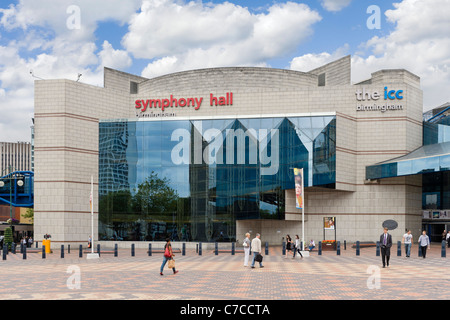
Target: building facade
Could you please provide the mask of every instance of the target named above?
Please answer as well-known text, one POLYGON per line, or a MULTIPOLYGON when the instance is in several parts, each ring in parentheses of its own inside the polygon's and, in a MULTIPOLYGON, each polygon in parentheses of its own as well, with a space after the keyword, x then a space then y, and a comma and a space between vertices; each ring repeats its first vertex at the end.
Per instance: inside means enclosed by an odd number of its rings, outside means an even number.
POLYGON ((56 242, 85 242, 91 233, 90 182, 94 177, 94 230, 96 239, 141 241, 160 240, 169 234, 174 240, 206 241, 233 241, 242 239, 246 232, 261 233, 264 240, 278 245, 287 234, 302 236, 302 210, 296 208, 293 168, 304 168, 304 237, 318 241, 325 239, 375 241, 386 222, 394 222, 391 233, 399 240, 407 228, 418 234, 422 226, 422 177, 415 175, 367 179, 366 167, 407 154, 422 146, 422 94, 419 77, 405 70, 380 70, 363 82, 352 85, 350 57, 348 56, 308 72, 249 67, 216 68, 187 71, 149 79, 105 68, 103 88, 68 80, 36 80, 35 85, 35 234, 37 241, 48 232, 56 242), (324 228, 324 218, 335 217, 335 231, 324 228))
POLYGON ((32 150, 30 142, 0 142, 0 176, 6 175, 11 171, 30 171, 32 167, 31 162, 32 164, 32 150))

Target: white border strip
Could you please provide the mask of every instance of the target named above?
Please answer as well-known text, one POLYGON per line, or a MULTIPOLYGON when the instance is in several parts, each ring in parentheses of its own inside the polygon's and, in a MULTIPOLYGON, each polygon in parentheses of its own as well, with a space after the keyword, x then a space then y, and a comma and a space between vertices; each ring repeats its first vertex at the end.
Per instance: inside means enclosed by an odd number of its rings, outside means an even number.
POLYGON ((239 115, 227 115, 201 116, 163 117, 157 117, 129 118, 107 119, 100 119, 99 122, 106 122, 129 121, 140 121, 144 122, 149 121, 172 121, 183 120, 181 121, 190 120, 211 120, 234 119, 240 119, 263 118, 276 118, 299 117, 307 117, 330 116, 336 116, 336 112, 318 112, 316 113, 293 113, 265 114, 239 115))

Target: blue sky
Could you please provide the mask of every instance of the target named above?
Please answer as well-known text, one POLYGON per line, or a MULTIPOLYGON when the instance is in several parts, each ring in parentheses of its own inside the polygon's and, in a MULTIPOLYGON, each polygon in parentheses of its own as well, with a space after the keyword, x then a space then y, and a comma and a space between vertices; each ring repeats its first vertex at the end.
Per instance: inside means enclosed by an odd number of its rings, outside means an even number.
POLYGON ((446 16, 450 9, 450 0, 378 0, 240 1, 130 0, 2 0, 0 4, 0 141, 29 141, 31 120, 33 113, 33 84, 35 79, 65 78, 76 80, 78 73, 82 73, 81 82, 102 86, 104 66, 147 77, 152 77, 173 72, 198 68, 228 66, 260 66, 307 71, 347 55, 352 56, 352 82, 368 79, 373 71, 390 68, 404 68, 420 76, 424 97, 424 111, 449 101, 450 69, 450 19, 446 16), (367 20, 372 16, 366 12, 371 4, 380 8, 380 29, 368 29, 367 20))

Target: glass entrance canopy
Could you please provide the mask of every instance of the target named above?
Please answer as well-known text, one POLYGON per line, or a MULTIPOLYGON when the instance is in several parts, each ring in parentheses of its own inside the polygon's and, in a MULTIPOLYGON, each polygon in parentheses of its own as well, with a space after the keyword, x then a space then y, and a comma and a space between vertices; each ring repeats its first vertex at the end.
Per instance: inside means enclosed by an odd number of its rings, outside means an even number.
POLYGON ((450 142, 444 142, 435 144, 425 145, 417 149, 406 155, 373 165, 366 167, 366 179, 370 180, 403 176, 430 173, 450 170, 450 142))

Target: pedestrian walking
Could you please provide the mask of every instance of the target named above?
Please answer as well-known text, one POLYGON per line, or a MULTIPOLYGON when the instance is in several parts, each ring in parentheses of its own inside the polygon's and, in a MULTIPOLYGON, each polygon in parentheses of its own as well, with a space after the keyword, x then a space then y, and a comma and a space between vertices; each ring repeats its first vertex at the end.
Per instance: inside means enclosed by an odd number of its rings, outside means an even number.
POLYGON ((288 254, 289 252, 290 254, 293 245, 292 242, 292 240, 289 234, 287 235, 286 236, 286 247, 285 258, 287 258, 288 254))
MULTIPOLYGON (((160 270, 160 274, 162 277, 163 273, 163 270, 165 266, 168 261, 172 261, 169 264, 169 268, 171 263, 174 263, 174 261, 173 257, 175 256, 173 253, 170 241, 170 238, 166 238, 166 243, 164 247, 164 251, 163 260, 160 270)), ((173 265, 172 269, 174 274, 178 273, 178 269, 177 271, 174 265, 173 265)))
POLYGON ((91 236, 89 236, 88 241, 88 248, 91 248, 92 244, 92 240, 91 236))
MULTIPOLYGON (((252 250, 253 254, 253 258, 251 266, 251 268, 255 268, 254 266, 258 256, 261 256, 262 259, 261 252, 261 246, 260 235, 261 234, 257 233, 255 238, 252 240, 251 245, 252 250)), ((260 268, 263 268, 262 260, 260 261, 259 262, 260 268)))
POLYGON ((411 230, 408 230, 403 236, 403 240, 405 248, 406 257, 410 258, 411 246, 412 248, 413 237, 411 233, 411 230))
POLYGON ((442 238, 441 239, 442 241, 446 241, 447 232, 445 229, 442 234, 442 238))
POLYGON ((446 237, 448 248, 450 248, 450 231, 448 231, 446 237))
POLYGON ((390 253, 390 249, 392 246, 392 237, 388 232, 388 228, 385 227, 383 233, 380 237, 380 241, 381 245, 380 250, 381 248, 382 260, 383 268, 388 267, 389 267, 390 253))
POLYGON ((298 235, 296 235, 295 238, 295 245, 293 255, 293 259, 295 259, 296 252, 298 252, 300 255, 302 259, 303 257, 303 256, 301 252, 300 244, 300 240, 298 235))
POLYGON ((246 233, 245 236, 243 243, 244 251, 244 267, 248 267, 248 263, 249 259, 251 242, 250 239, 250 233, 246 233))
POLYGON ((426 234, 426 233, 425 229, 422 233, 422 235, 420 236, 418 241, 420 246, 423 259, 427 258, 426 257, 426 253, 427 249, 430 244, 430 242, 429 238, 426 234))

